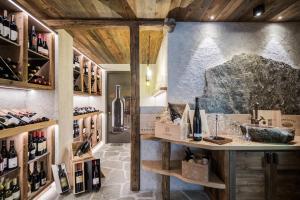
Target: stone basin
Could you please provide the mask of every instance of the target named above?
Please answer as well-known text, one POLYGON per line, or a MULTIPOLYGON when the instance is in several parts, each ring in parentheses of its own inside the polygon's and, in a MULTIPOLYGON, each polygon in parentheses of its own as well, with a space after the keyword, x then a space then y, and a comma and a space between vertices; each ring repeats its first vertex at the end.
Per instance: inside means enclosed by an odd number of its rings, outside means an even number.
POLYGON ((295 132, 295 130, 290 128, 278 127, 270 127, 262 126, 251 124, 244 124, 240 126, 243 133, 244 134, 246 135, 248 129, 248 133, 252 141, 266 143, 288 143, 294 140, 295 132))

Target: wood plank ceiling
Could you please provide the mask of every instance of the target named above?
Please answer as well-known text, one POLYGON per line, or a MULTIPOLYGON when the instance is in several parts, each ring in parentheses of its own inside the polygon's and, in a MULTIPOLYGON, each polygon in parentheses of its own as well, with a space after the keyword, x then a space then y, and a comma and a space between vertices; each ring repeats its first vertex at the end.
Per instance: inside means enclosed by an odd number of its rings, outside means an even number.
MULTIPOLYGON (((213 15, 213 21, 268 21, 272 22, 277 21, 300 21, 300 0, 50 0, 15 0, 32 13, 41 19, 133 19, 155 19, 174 18, 178 21, 210 21, 213 15), (253 17, 253 7, 265 3, 265 13, 259 17, 253 17)), ((129 63, 129 29, 125 27, 100 29, 98 28, 85 30, 83 29, 68 29, 69 33, 74 36, 75 46, 87 54, 98 63, 109 63, 120 64, 129 63)), ((150 63, 155 63, 156 59, 163 36, 162 30, 144 30, 140 32, 141 43, 140 56, 141 63, 147 63, 149 54, 150 63), (149 34, 151 39, 151 49, 150 55, 148 51, 149 39, 149 34)))

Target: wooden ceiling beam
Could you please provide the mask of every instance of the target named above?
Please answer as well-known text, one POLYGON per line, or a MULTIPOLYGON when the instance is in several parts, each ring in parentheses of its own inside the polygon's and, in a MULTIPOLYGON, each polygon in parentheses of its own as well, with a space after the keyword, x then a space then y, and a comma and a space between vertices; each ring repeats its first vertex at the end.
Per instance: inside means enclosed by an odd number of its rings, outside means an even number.
POLYGON ((130 26, 134 24, 138 24, 141 26, 163 26, 164 24, 164 20, 160 19, 160 20, 156 19, 150 20, 145 19, 145 20, 141 19, 137 20, 132 20, 112 19, 49 19, 47 20, 43 20, 47 25, 53 28, 60 29, 58 28, 69 29, 90 29, 102 27, 124 26, 130 26))

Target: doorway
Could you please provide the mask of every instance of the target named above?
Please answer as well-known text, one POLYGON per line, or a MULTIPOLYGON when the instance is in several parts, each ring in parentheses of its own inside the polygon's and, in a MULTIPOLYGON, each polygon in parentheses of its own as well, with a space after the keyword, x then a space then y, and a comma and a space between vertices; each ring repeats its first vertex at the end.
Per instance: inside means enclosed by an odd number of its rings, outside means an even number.
POLYGON ((107 73, 106 92, 107 96, 106 97, 106 107, 108 115, 107 126, 107 143, 130 143, 130 135, 131 131, 130 124, 130 102, 131 96, 130 98, 131 93, 130 86, 130 78, 131 76, 129 71, 116 71, 107 73))

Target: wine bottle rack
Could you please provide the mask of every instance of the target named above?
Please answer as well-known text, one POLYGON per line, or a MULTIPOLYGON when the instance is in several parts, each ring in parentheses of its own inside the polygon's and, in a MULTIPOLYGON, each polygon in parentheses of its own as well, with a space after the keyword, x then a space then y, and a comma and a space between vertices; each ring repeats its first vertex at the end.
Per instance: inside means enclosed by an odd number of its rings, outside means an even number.
POLYGON ((51 166, 54 162, 55 148, 54 136, 56 121, 54 120, 48 120, 50 121, 43 122, 12 128, 4 129, 0 131, 0 140, 13 140, 15 144, 15 148, 17 153, 18 159, 18 168, 11 170, 6 170, 0 177, 10 178, 17 177, 19 178, 19 183, 21 195, 21 200, 34 199, 38 195, 53 182, 51 166), (46 167, 44 169, 47 175, 47 181, 45 185, 39 188, 39 190, 31 193, 29 197, 27 196, 28 192, 28 185, 27 181, 28 173, 28 168, 30 164, 34 164, 32 163, 36 161, 44 161, 46 167), (36 130, 42 130, 46 134, 47 142, 47 152, 41 156, 38 156, 34 159, 29 161, 28 154, 28 136, 29 132, 36 130))
POLYGON ((99 65, 96 64, 88 58, 76 50, 74 49, 73 51, 74 57, 77 57, 79 62, 79 68, 77 67, 73 67, 74 89, 74 94, 77 95, 83 95, 87 96, 91 95, 96 96, 101 96, 102 94, 102 70, 99 65))
MULTIPOLYGON (((17 8, 12 6, 8 1, 4 1, 0 3, 0 12, 2 13, 3 10, 8 10, 8 16, 15 14, 15 21, 18 28, 18 39, 16 43, 6 38, 0 37, 0 55, 3 60, 10 58, 13 62, 18 63, 16 70, 18 73, 11 69, 7 69, 10 74, 8 78, 0 76, 0 86, 4 87, 23 88, 50 90, 54 89, 54 33, 50 32, 31 17, 22 11, 17 8), (43 33, 47 42, 49 52, 49 56, 46 56, 28 48, 28 42, 31 29, 32 26, 35 26, 37 33, 43 33), (32 77, 28 77, 29 71, 28 64, 32 65, 38 64, 41 68, 34 73, 32 77), (37 80, 37 77, 42 78, 43 81, 37 80), (17 76, 17 79, 13 78, 13 77, 17 76)), ((7 70, 6 65, 0 62, 1 67, 4 65, 7 70)))

